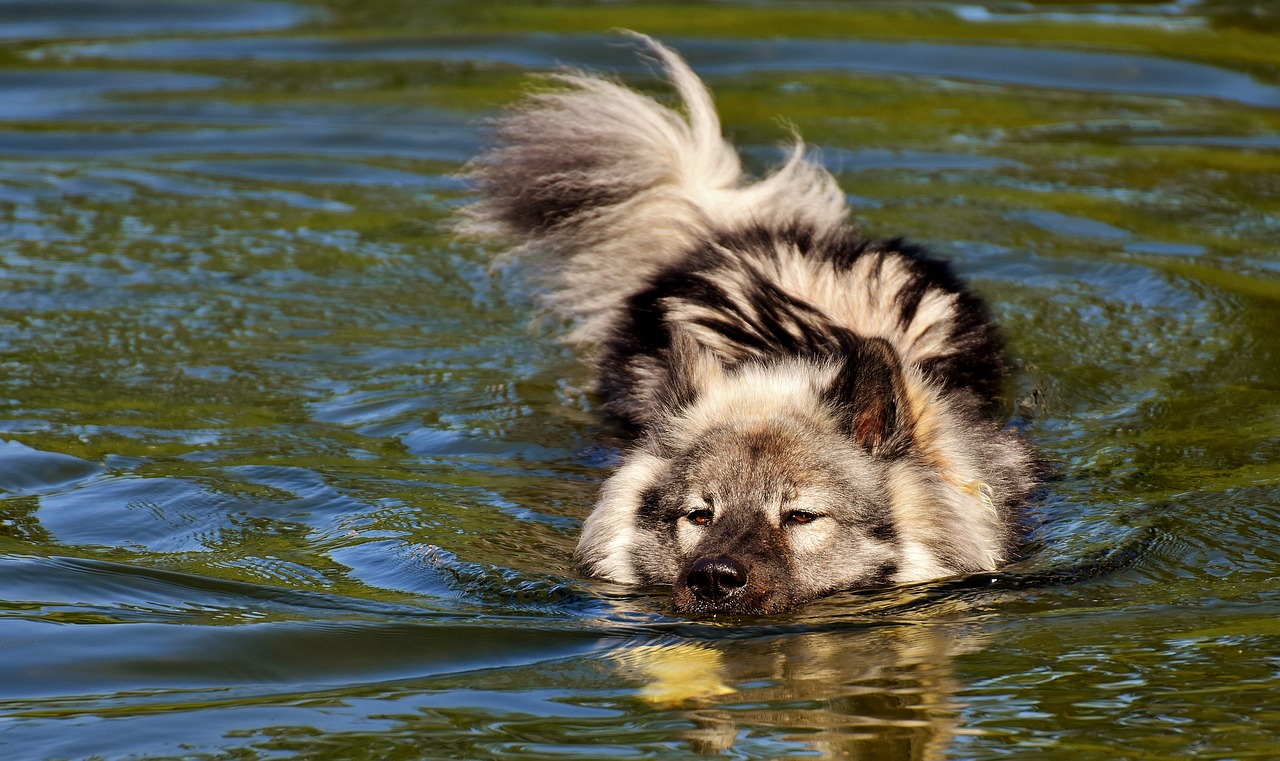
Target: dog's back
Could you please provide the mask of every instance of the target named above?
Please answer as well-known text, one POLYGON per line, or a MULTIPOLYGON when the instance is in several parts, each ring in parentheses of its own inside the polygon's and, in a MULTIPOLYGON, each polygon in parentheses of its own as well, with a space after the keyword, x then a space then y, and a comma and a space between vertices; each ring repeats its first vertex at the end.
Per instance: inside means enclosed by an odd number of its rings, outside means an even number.
POLYGON ((676 55, 645 37, 685 101, 685 116, 614 82, 582 74, 560 75, 561 89, 537 93, 498 125, 498 147, 475 163, 472 176, 483 198, 467 211, 470 230, 513 237, 549 273, 548 305, 577 325, 570 339, 593 346, 600 388, 611 410, 641 429, 641 443, 607 484, 578 549, 585 570, 620 581, 674 584, 681 610, 773 611, 837 589, 992 568, 1010 555, 1020 506, 1033 486, 1031 451, 992 417, 1004 372, 997 335, 981 301, 965 289, 945 264, 899 242, 869 242, 847 223, 846 200, 829 172, 806 160, 799 144, 783 166, 764 180, 747 181, 735 151, 723 140, 708 91, 676 55))

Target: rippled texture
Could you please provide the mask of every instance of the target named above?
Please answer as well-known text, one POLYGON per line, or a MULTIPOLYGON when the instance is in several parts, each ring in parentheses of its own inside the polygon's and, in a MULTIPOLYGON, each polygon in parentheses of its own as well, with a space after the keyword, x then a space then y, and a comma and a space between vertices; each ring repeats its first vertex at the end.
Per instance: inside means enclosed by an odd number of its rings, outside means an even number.
POLYGON ((1273 758, 1280 716, 1280 254, 1280 15, 1266 3, 784 3, 278 2, 0 0, 0 648, 0 754, 5 758, 367 759, 680 757, 709 752, 732 758, 1273 758), (785 615, 751 621, 687 621, 669 615, 662 593, 612 587, 576 577, 568 561, 578 526, 625 438, 584 390, 588 377, 551 329, 529 332, 531 287, 517 268, 490 268, 492 252, 450 237, 443 223, 467 193, 452 176, 485 141, 483 120, 558 63, 608 68, 642 88, 659 83, 610 28, 656 33, 685 53, 714 88, 728 128, 758 170, 778 160, 793 123, 837 174, 869 233, 910 236, 946 255, 992 301, 1019 366, 1008 410, 1057 464, 1026 559, 999 574, 833 597, 785 615))

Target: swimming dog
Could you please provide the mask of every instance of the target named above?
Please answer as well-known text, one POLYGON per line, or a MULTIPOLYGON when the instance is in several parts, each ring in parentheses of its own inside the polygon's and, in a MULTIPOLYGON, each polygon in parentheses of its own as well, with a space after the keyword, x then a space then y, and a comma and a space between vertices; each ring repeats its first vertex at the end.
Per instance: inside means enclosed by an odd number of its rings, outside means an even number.
POLYGON ((808 157, 799 139, 783 165, 761 180, 746 177, 737 153, 725 140, 708 90, 676 52, 636 34, 658 60, 683 103, 678 110, 602 76, 564 71, 497 122, 495 145, 468 166, 479 199, 463 212, 463 230, 516 242, 514 253, 537 262, 548 278, 545 305, 573 324, 567 340, 588 348, 605 407, 635 429, 637 441, 605 483, 582 531, 574 559, 585 574, 626 584, 670 586, 675 611, 693 615, 768 615, 838 591, 993 570, 1017 550, 1023 506, 1036 485, 1037 455, 1021 435, 1001 424, 998 397, 1007 373, 1000 337, 983 301, 957 278, 946 263, 901 240, 871 241, 850 222, 846 199, 832 175, 808 157))

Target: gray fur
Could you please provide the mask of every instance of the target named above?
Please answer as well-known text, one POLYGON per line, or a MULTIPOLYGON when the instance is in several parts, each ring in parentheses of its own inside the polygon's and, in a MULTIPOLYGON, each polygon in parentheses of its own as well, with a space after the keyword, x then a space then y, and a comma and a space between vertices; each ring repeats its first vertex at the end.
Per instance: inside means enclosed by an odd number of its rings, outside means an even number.
POLYGON ((592 348, 601 390, 611 410, 638 428, 638 443, 607 482, 578 542, 577 561, 585 573, 624 583, 670 585, 675 609, 688 613, 773 613, 835 591, 991 569, 1008 560, 1017 544, 1020 508, 1035 485, 1036 460, 1030 447, 991 414, 1005 373, 996 332, 982 303, 940 262, 909 246, 864 240, 848 222, 843 196, 833 178, 796 148, 786 165, 759 182, 744 177, 736 153, 723 139, 708 92, 676 54, 643 36, 685 101, 684 115, 611 81, 581 73, 559 75, 559 88, 533 95, 497 125, 498 145, 470 167, 481 199, 464 213, 465 231, 508 238, 547 273, 546 305, 576 323, 569 339, 592 348))

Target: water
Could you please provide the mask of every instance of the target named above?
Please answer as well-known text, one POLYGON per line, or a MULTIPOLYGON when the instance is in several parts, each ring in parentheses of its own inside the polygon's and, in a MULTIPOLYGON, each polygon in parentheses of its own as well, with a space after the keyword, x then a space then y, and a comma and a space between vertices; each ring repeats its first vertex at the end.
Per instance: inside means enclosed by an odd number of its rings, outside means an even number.
POLYGON ((1280 16, 1265 2, 710 4, 103 1, 0 2, 0 729, 4 759, 274 759, 723 757, 1263 759, 1280 752, 1280 274, 1280 16), (441 224, 466 195, 451 174, 485 142, 481 124, 537 73, 561 63, 606 67, 645 88, 658 83, 609 29, 651 31, 678 46, 713 85, 729 130, 757 169, 777 160, 790 123, 822 150, 871 234, 907 234, 946 255, 993 303, 1019 367, 1008 410, 1058 465, 1027 559, 997 575, 831 598, 786 615, 733 623, 672 618, 661 595, 579 579, 567 563, 579 524, 625 438, 585 391, 586 373, 550 332, 529 332, 529 289, 516 269, 490 270, 491 251, 451 239, 441 224))

